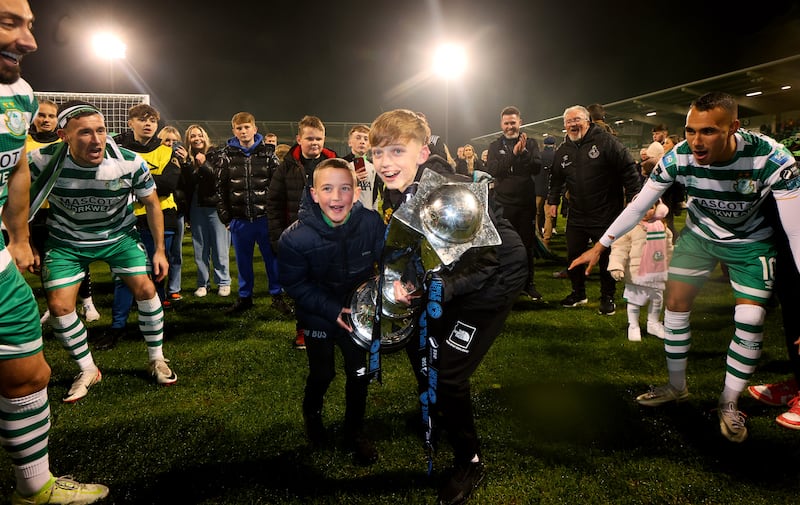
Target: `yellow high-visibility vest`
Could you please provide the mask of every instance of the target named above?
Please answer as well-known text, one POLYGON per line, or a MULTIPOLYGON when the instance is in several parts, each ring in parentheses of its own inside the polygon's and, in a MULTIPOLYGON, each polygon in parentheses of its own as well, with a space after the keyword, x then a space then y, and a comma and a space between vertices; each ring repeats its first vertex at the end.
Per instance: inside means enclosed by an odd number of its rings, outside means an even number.
MULTIPOLYGON (((148 152, 139 152, 138 155, 144 159, 153 175, 160 175, 170 162, 173 156, 173 149, 164 145, 162 145, 152 151, 148 152)), ((173 197, 172 193, 166 196, 159 195, 159 199, 162 210, 171 209, 177 209, 177 205, 173 197)), ((138 201, 134 203, 134 214, 138 216, 146 214, 146 208, 138 201)))

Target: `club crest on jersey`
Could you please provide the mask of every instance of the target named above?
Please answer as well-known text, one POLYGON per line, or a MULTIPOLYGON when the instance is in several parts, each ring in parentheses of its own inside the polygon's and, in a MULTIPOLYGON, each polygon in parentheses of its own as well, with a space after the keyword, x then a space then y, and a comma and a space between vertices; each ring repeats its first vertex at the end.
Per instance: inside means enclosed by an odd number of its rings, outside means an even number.
POLYGON ((741 173, 737 175, 737 178, 734 182, 734 187, 735 191, 739 193, 744 195, 748 194, 752 194, 756 192, 756 183, 752 179, 752 173, 741 173))
POLYGON ((16 137, 26 136, 27 132, 27 125, 24 114, 20 110, 11 108, 5 111, 5 124, 9 132, 16 137))
POLYGON ((474 337, 476 330, 476 328, 460 321, 458 321, 454 327, 446 342, 452 347, 462 352, 467 353, 469 352, 470 345, 474 337))
POLYGON ((118 179, 114 179, 106 182, 106 188, 110 190, 115 191, 119 190, 121 186, 121 181, 118 179))
POLYGON ((596 145, 593 145, 588 154, 589 158, 594 159, 598 158, 600 154, 600 152, 596 145))
POLYGON ((788 161, 792 156, 788 149, 776 149, 772 156, 772 160, 779 165, 782 165, 788 161))
POLYGON ((779 175, 780 179, 785 183, 786 189, 791 190, 797 190, 800 186, 800 173, 798 172, 798 168, 796 164, 794 164, 782 170, 779 175))

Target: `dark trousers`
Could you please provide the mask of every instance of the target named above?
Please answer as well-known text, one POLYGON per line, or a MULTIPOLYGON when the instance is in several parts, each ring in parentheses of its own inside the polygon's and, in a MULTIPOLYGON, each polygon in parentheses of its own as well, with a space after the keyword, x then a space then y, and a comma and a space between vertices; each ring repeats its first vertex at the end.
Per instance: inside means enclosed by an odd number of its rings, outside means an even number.
MULTIPOLYGON (((443 316, 439 320, 428 319, 428 332, 438 340, 438 384, 436 398, 431 414, 437 424, 445 430, 454 453, 454 458, 457 463, 469 462, 473 456, 480 453, 480 444, 474 423, 470 389, 470 377, 475 371, 501 331, 514 301, 510 298, 502 307, 493 306, 484 310, 460 309, 457 301, 446 304, 443 316)), ((418 385, 418 393, 428 389, 428 377, 421 374, 421 358, 426 351, 419 349, 418 342, 412 340, 406 348, 413 365, 418 385)))
POLYGON ((307 414, 319 414, 322 410, 324 396, 336 374, 335 369, 335 347, 339 347, 342 353, 346 377, 345 394, 346 407, 345 416, 345 435, 352 436, 357 434, 362 430, 365 413, 369 379, 364 374, 366 370, 367 354, 363 349, 356 345, 345 331, 328 332, 309 329, 304 329, 305 334, 306 352, 309 364, 309 374, 306 381, 303 411, 307 414))
POLYGON ((533 249, 535 237, 535 223, 536 215, 535 196, 531 196, 531 204, 528 206, 503 206, 503 217, 507 219, 520 236, 526 251, 529 276, 526 287, 534 286, 534 270, 533 249))
MULTIPOLYGON (((573 260, 581 255, 587 249, 590 239, 594 244, 601 238, 606 228, 593 228, 576 226, 568 222, 565 234, 568 258, 567 262, 568 266, 573 260)), ((610 247, 602 253, 599 260, 600 290, 601 297, 613 297, 615 293, 615 282, 607 269, 609 263, 610 247)), ((586 280, 585 267, 580 266, 568 271, 573 291, 585 295, 586 291, 585 284, 586 280)))

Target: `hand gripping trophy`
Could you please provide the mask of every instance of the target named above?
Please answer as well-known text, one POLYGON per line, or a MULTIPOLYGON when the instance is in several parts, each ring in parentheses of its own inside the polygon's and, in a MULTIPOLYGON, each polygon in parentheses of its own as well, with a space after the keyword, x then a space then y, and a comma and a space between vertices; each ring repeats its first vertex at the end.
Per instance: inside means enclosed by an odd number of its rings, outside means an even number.
POLYGON ((395 352, 407 345, 418 323, 423 307, 418 304, 405 305, 395 298, 395 286, 398 282, 417 300, 422 298, 413 295, 422 292, 430 278, 437 272, 450 266, 471 248, 500 245, 500 237, 488 214, 488 182, 463 183, 450 181, 431 170, 424 170, 414 197, 393 214, 388 228, 379 275, 363 284, 355 291, 351 299, 351 336, 356 343, 373 354, 395 352))

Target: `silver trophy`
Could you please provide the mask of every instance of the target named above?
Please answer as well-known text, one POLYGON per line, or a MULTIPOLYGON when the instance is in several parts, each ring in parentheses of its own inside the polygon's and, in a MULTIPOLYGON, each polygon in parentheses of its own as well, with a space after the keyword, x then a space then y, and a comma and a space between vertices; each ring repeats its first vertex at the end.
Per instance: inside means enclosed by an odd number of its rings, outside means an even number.
POLYGON ((381 353, 390 353, 398 350, 406 345, 413 332, 418 319, 420 307, 398 303, 394 296, 394 283, 399 280, 410 294, 420 290, 428 273, 449 267, 471 248, 500 245, 501 239, 488 214, 488 182, 464 183, 448 181, 445 177, 426 169, 419 182, 416 194, 393 214, 383 254, 383 271, 381 275, 364 283, 356 289, 351 298, 349 321, 353 329, 351 336, 358 345, 368 351, 372 342, 378 293, 382 298, 380 316, 381 353))

